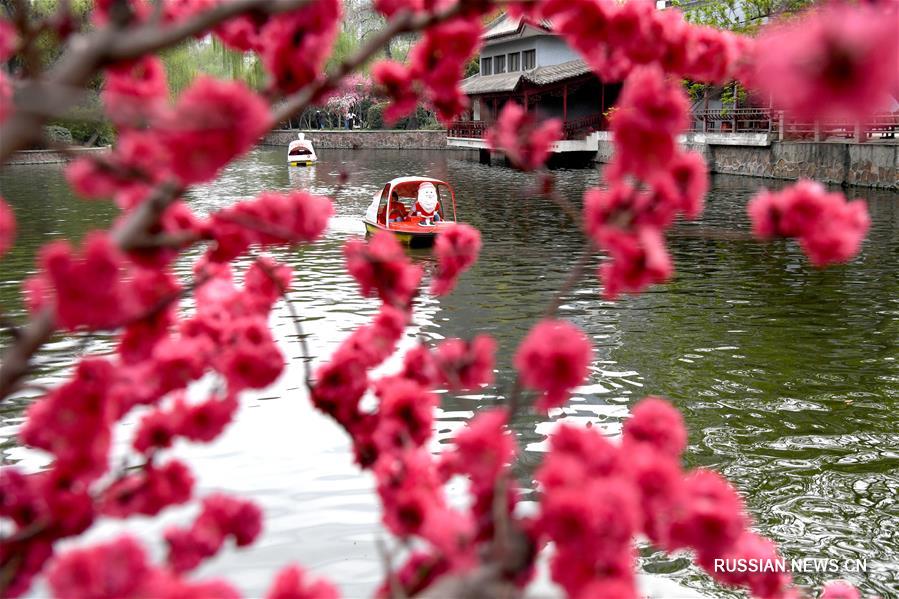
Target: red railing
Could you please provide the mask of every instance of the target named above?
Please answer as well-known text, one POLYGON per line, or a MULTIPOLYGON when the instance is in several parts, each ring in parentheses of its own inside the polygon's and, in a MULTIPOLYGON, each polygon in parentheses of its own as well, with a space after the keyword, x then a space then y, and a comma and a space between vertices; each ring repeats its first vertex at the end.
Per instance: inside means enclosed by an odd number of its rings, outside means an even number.
POLYGON ((738 133, 756 133, 763 132, 775 134, 781 139, 819 141, 834 137, 864 141, 872 139, 889 141, 896 139, 896 133, 899 129, 899 113, 880 113, 873 115, 864 122, 856 123, 845 121, 824 121, 814 122, 797 119, 783 112, 766 108, 739 108, 727 110, 694 111, 692 115, 692 128, 693 132, 738 133))
POLYGON ((601 114, 595 114, 577 119, 566 121, 563 125, 564 139, 583 139, 591 133, 597 131, 605 129, 607 124, 605 117, 601 114))
POLYGON ((454 137, 480 139, 484 137, 488 126, 487 122, 481 121, 457 121, 448 126, 447 137, 454 137))
MULTIPOLYGON (((564 139, 580 139, 586 137, 591 132, 603 129, 606 123, 602 114, 597 114, 567 121, 563 125, 564 139)), ((447 128, 447 137, 482 139, 491 124, 484 121, 456 121, 447 128)))

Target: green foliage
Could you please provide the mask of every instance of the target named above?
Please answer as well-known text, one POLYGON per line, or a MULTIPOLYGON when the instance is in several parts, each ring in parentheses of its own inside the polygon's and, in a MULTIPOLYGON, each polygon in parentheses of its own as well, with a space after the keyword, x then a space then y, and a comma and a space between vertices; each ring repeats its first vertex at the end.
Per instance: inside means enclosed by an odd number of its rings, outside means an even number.
POLYGON ((464 74, 464 78, 466 78, 478 74, 480 71, 480 66, 479 55, 474 55, 469 61, 466 65, 464 74))
POLYGON ((259 89, 265 85, 265 73, 256 54, 238 52, 227 48, 216 39, 208 37, 200 40, 190 40, 160 54, 165 67, 171 93, 176 98, 200 74, 206 74, 215 77, 242 81, 254 89, 259 89))
POLYGON ((389 103, 387 102, 379 102, 381 103, 376 103, 369 107, 367 111, 367 122, 370 129, 384 129, 384 121, 383 114, 389 103))
POLYGON ((388 102, 380 102, 372 105, 368 108, 366 121, 369 129, 438 129, 442 128, 434 114, 422 105, 418 105, 414 113, 409 116, 399 120, 391 126, 388 127, 384 121, 383 114, 389 104, 388 102))
POLYGON ((53 142, 71 145, 73 140, 73 135, 67 128, 57 125, 48 125, 44 127, 44 134, 46 138, 53 142))
POLYGON ((709 0, 697 2, 692 2, 688 0, 675 0, 674 4, 681 7, 687 20, 692 23, 709 25, 722 29, 745 33, 753 33, 768 20, 801 11, 813 4, 817 0, 709 0))

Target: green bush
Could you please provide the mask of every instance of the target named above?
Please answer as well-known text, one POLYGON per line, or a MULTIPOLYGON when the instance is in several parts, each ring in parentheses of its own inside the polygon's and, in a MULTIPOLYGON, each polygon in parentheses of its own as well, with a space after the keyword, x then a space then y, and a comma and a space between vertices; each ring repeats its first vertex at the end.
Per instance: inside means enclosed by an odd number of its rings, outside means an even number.
POLYGON ((58 125, 48 125, 44 127, 44 133, 47 139, 53 142, 64 144, 73 144, 73 135, 68 128, 58 125))
POLYGON ((422 105, 417 106, 416 110, 410 115, 399 120, 392 125, 388 127, 384 120, 383 113, 389 105, 386 101, 372 105, 368 110, 367 115, 368 128, 373 129, 397 129, 401 130, 420 129, 438 129, 442 128, 433 113, 428 110, 422 105))
POLYGON ((369 107, 367 113, 367 118, 368 128, 373 129, 384 129, 384 122, 383 113, 389 104, 385 102, 381 103, 376 103, 369 107))

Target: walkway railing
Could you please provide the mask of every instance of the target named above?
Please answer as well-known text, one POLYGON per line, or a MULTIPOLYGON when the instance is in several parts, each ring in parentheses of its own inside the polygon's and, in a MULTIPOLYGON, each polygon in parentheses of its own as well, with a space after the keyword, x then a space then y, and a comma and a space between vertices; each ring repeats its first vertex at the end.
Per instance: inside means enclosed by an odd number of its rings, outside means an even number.
POLYGON ((485 121, 455 121, 447 128, 447 136, 451 137, 480 139, 485 136, 488 125, 485 121))
POLYGON ((592 132, 606 129, 607 125, 605 117, 601 114, 596 114, 577 119, 566 121, 563 126, 564 139, 572 140, 573 139, 583 139, 592 132))
POLYGON ((878 113, 863 122, 854 122, 833 120, 813 122, 797 119, 782 111, 765 108, 737 108, 739 109, 694 111, 692 115, 692 128, 693 132, 738 133, 763 133, 776 134, 778 139, 820 141, 835 137, 863 142, 870 140, 884 141, 888 143, 897 141, 897 131, 899 131, 899 113, 878 113))
MULTIPOLYGON (((582 139, 591 133, 606 128, 606 119, 601 113, 567 121, 563 123, 563 139, 582 139)), ((455 121, 447 128, 447 137, 482 139, 491 124, 484 121, 455 121)))

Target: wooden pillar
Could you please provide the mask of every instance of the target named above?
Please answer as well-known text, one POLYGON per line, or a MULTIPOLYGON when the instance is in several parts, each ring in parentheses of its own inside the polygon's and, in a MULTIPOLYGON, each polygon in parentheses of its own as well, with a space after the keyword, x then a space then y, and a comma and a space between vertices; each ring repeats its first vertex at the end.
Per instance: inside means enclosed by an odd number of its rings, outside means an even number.
POLYGON ((814 141, 819 142, 817 141, 821 141, 821 125, 819 120, 814 121, 814 130, 813 128, 814 136, 814 141))
POLYGON ((779 111, 778 136, 778 140, 783 142, 785 134, 785 114, 783 110, 779 111))
POLYGON ((493 99, 492 106, 493 110, 492 111, 492 119, 490 120, 494 121, 498 118, 497 99, 495 96, 493 99))
POLYGON ((525 113, 527 113, 529 105, 529 92, 525 91, 524 94, 524 107, 525 113))
POLYGON ((732 121, 732 132, 735 133, 737 132, 737 116, 736 112, 738 104, 738 82, 734 80, 734 86, 733 95, 734 93, 732 111, 733 116, 732 121))
POLYGON ((600 113, 602 117, 606 113, 605 105, 605 84, 601 82, 600 107, 600 113))
POLYGON ((563 84, 563 122, 567 122, 568 88, 567 84, 563 84))
POLYGON ((706 85, 704 89, 704 101, 703 124, 703 132, 708 132, 708 118, 709 102, 708 85, 706 85))
POLYGON ((854 138, 857 143, 862 143, 866 141, 867 135, 863 130, 862 124, 859 120, 855 125, 854 130, 854 138))

